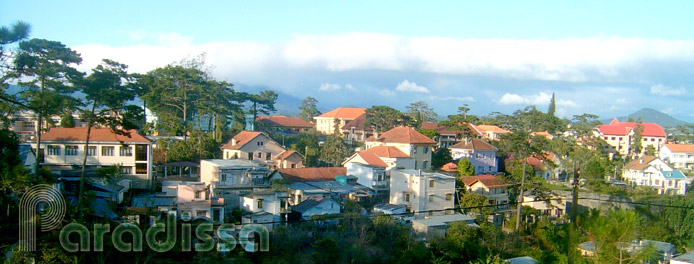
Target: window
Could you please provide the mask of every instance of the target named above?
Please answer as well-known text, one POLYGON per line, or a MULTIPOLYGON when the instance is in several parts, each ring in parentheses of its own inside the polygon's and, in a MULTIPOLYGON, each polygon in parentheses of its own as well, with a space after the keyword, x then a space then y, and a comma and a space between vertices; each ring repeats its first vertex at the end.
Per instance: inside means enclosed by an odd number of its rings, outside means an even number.
POLYGON ((403 193, 405 202, 409 202, 410 200, 410 194, 408 193, 403 193))
POLYGON ((197 210, 196 212, 196 216, 199 217, 206 217, 207 213, 207 211, 203 210, 197 210))
POLYGON ((417 147, 415 146, 411 147, 413 148, 413 154, 417 154, 417 147))
POLYGON ((66 146, 65 153, 66 156, 77 156, 78 152, 78 146, 66 146))
POLYGON ((263 201, 265 200, 261 199, 258 199, 257 202, 257 207, 258 209, 262 209, 263 207, 263 201))
POLYGON ((428 197, 429 202, 434 202, 434 195, 429 195, 429 199, 428 197))
POLYGON ((428 161, 423 161, 422 166, 423 169, 427 169, 428 163, 428 161))
POLYGON ((273 153, 267 152, 266 155, 266 160, 271 160, 272 154, 273 153))
POLYGON ((434 187, 435 183, 435 181, 433 180, 429 180, 429 187, 432 188, 434 187))
POLYGON ((60 155, 60 146, 54 145, 48 145, 47 148, 47 154, 50 155, 60 155))
POLYGON ((148 160, 147 149, 147 145, 135 145, 135 160, 138 161, 146 161, 148 160))
POLYGON ((660 183, 660 181, 659 180, 655 180, 655 185, 659 185, 660 183))
POLYGON ((493 205, 495 204, 495 201, 494 200, 490 200, 489 199, 488 204, 493 205))
POLYGON ((253 160, 253 153, 250 153, 249 151, 248 156, 248 160, 253 160))
POLYGON ((224 182, 226 181, 226 176, 228 175, 224 174, 221 174, 221 180, 219 181, 224 182))
POLYGON ((201 197, 202 191, 195 191, 195 197, 196 199, 200 199, 201 197))
POLYGON ((97 151, 97 147, 95 146, 89 146, 86 150, 87 156, 96 156, 97 151))
POLYGON ((296 168, 296 164, 291 164, 291 168, 296 168))
POLYGON ((611 137, 611 140, 615 140, 615 137, 611 137))
POLYGON ((136 166, 136 174, 147 174, 148 172, 147 164, 145 163, 137 163, 136 166))
POLYGON ((263 146, 264 144, 264 142, 260 141, 258 141, 257 144, 257 146, 263 146))
POLYGON ((426 155, 428 152, 428 148, 427 147, 423 147, 423 151, 426 155))
POLYGON ((129 146, 121 146, 120 149, 120 156, 132 156, 132 148, 129 146))
POLYGON ((446 201, 451 201, 452 199, 452 193, 447 193, 446 196, 446 201))
POLYGON ((262 158, 262 152, 258 152, 256 155, 258 159, 262 158))
POLYGON ((114 147, 112 146, 106 146, 102 147, 102 156, 114 156, 114 147))
POLYGON ((121 167, 120 170, 121 174, 132 174, 132 167, 121 167))
POLYGON ((415 161, 414 164, 414 168, 415 170, 418 169, 418 161, 415 161))

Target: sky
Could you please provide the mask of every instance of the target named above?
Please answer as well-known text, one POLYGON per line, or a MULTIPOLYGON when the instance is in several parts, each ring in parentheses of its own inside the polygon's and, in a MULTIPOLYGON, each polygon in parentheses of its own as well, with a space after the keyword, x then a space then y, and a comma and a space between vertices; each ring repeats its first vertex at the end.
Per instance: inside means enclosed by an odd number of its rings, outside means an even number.
POLYGON ((442 116, 455 113, 459 106, 468 105, 472 114, 485 115, 495 111, 507 113, 533 105, 545 112, 553 92, 557 96, 557 115, 569 118, 576 114, 591 113, 607 119, 632 113, 642 108, 653 108, 685 121, 694 122, 694 43, 693 1, 240 1, 74 1, 24 1, 0 1, 0 26, 7 26, 21 19, 32 25, 31 37, 59 41, 78 51, 84 62, 77 68, 87 72, 105 58, 115 60, 130 66, 130 71, 143 73, 204 52, 213 77, 234 83, 239 90, 271 89, 300 100, 310 95, 318 99, 320 109, 327 110, 340 106, 356 106, 389 105, 402 110, 411 102, 425 101, 442 116))

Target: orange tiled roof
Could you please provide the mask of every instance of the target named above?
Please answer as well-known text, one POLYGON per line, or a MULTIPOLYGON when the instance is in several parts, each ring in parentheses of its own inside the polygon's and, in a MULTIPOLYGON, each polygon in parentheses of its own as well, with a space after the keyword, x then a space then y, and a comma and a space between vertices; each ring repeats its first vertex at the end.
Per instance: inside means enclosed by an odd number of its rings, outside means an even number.
MULTIPOLYGON (((127 142, 131 143, 140 142, 147 143, 152 142, 147 138, 137 133, 137 130, 128 130, 126 131, 128 135, 120 135, 108 128, 92 128, 90 132, 90 141, 97 142, 95 141, 110 142, 127 142)), ((51 128, 49 131, 42 134, 42 141, 85 141, 87 133, 87 127, 76 127, 74 128, 51 128)))
POLYGON ((640 158, 632 161, 626 165, 625 164, 624 169, 635 170, 639 170, 639 171, 647 168, 648 167, 650 162, 651 162, 658 158, 654 156, 644 156, 640 158))
POLYGON ((480 130, 485 132, 490 131, 488 132, 503 133, 508 133, 511 131, 506 130, 494 125, 476 125, 476 127, 480 130))
POLYGON ((293 150, 286 150, 282 152, 277 156, 275 158, 276 160, 280 160, 288 158, 290 156, 295 153, 302 156, 302 157, 304 156, 300 153, 293 150))
POLYGON ((449 147, 450 148, 466 149, 479 150, 497 150, 497 148, 490 144, 480 139, 474 138, 467 142, 467 143, 463 141, 449 147))
POLYGON ((551 138, 555 137, 546 131, 542 131, 538 132, 531 132, 530 134, 533 136, 542 136, 549 139, 553 139, 551 138))
POLYGON ((434 140, 424 135, 409 127, 399 126, 401 127, 396 127, 382 134, 376 139, 371 141, 376 141, 390 143, 420 144, 437 144, 434 140))
POLYGON ((410 158, 410 156, 398 149, 398 148, 390 146, 376 146, 378 147, 374 147, 364 150, 363 150, 358 153, 371 153, 377 155, 378 157, 397 158, 410 158))
POLYGON ((461 177, 463 178, 461 179, 465 185, 469 187, 473 185, 477 182, 479 182, 489 188, 498 187, 508 186, 507 184, 503 184, 501 180, 497 177, 493 175, 487 174, 484 175, 468 176, 461 177))
POLYGON ((454 162, 449 162, 442 166, 441 169, 442 171, 451 172, 457 172, 458 167, 457 166, 454 162))
POLYGON ((340 107, 323 114, 317 117, 322 118, 330 118, 351 119, 349 120, 355 119, 360 116, 364 114, 366 110, 366 108, 348 107, 340 107))
POLYGON ((313 124, 302 119, 297 117, 289 117, 281 115, 276 115, 274 116, 259 116, 256 118, 256 122, 269 126, 289 127, 296 128, 296 127, 303 128, 312 128, 313 124))
POLYGON ((346 167, 320 167, 318 168, 292 168, 278 169, 279 173, 282 175, 285 180, 292 182, 323 181, 330 181, 335 180, 335 176, 346 175, 346 167))
POLYGON ((682 153, 694 153, 694 145, 692 144, 671 144, 669 143, 664 145, 673 152, 682 153))
POLYGON ((342 130, 350 130, 351 128, 355 128, 355 130, 373 131, 373 128, 371 127, 364 128, 363 123, 364 125, 366 115, 364 114, 361 115, 355 119, 348 122, 342 127, 342 130))
POLYGON ((376 167, 387 167, 387 165, 380 157, 373 153, 362 153, 360 152, 356 154, 361 157, 368 165, 376 167))
POLYGON ((241 131, 221 147, 223 149, 230 149, 235 150, 239 149, 256 137, 264 133, 260 132, 254 131, 241 131), (232 144, 235 140, 236 144, 232 144))

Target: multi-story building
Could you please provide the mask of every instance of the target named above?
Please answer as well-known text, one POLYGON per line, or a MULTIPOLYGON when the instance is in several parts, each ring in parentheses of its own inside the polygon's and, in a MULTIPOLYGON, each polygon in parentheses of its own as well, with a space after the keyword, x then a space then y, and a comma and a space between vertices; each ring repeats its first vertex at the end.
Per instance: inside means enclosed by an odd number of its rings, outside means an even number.
POLYGON ((254 191, 266 189, 270 187, 270 182, 269 178, 270 170, 263 164, 258 162, 238 159, 232 160, 210 159, 212 160, 201 160, 200 165, 200 181, 206 185, 211 196, 222 198, 226 201, 226 210, 230 211, 241 206, 239 203, 241 197, 254 191))
MULTIPOLYGON (((42 134, 42 139, 39 158, 43 166, 53 170, 77 168, 82 165, 85 152, 87 156, 87 167, 118 166, 123 178, 132 180, 133 188, 149 189, 152 183, 152 142, 147 138, 139 134, 134 130, 129 130, 122 134, 117 133, 107 128, 92 128, 89 140, 89 147, 85 149, 88 128, 80 127, 74 128, 53 128, 42 134)), ((35 143, 31 147, 36 148, 35 143)))
POLYGON ((404 170, 391 170, 389 203, 397 205, 406 205, 408 210, 415 213, 415 218, 422 218, 426 216, 442 215, 448 213, 453 213, 456 181, 455 177, 450 176, 439 173, 428 173, 417 170, 406 169, 404 170))
POLYGON ((354 154, 342 164, 347 168, 347 174, 357 177, 357 183, 367 187, 371 188, 377 192, 387 190, 389 185, 388 181, 390 170, 394 168, 407 169, 414 169, 414 159, 397 148, 388 146, 379 146, 363 150, 354 154))
POLYGON ((259 116, 255 119, 259 130, 276 133, 287 134, 296 134, 307 131, 313 128, 313 124, 298 117, 289 117, 281 115, 277 115, 273 116, 259 116))
MULTIPOLYGON (((28 142, 35 139, 36 131, 38 128, 38 115, 32 111, 25 110, 9 116, 7 117, 10 121, 9 130, 15 132, 19 137, 20 142, 28 142)), ((53 124, 52 127, 60 124, 62 117, 60 116, 52 116, 48 118, 44 117, 44 123, 42 127, 44 131, 48 130, 49 124, 53 124)), ((72 115, 75 127, 86 127, 87 122, 81 118, 80 114, 74 113, 72 115)))
POLYGON ((314 118, 315 122, 314 122, 316 130, 324 134, 334 134, 336 125, 335 122, 338 122, 337 126, 338 132, 346 123, 355 119, 364 114, 366 110, 365 108, 347 107, 340 107, 335 109, 314 118))
POLYGON ((496 205, 498 209, 504 209, 508 208, 508 202, 509 198, 508 189, 509 184, 504 184, 497 176, 486 174, 488 175, 467 176, 462 178, 462 180, 465 185, 466 191, 484 195, 488 200, 488 205, 496 205))
POLYGON ((629 155, 633 143, 633 139, 639 126, 641 127, 642 149, 639 155, 645 153, 648 146, 652 146, 658 153, 667 141, 667 135, 660 125, 652 123, 619 122, 616 118, 606 125, 599 125, 594 133, 598 137, 604 140, 607 144, 605 147, 607 151, 624 156, 629 155))
POLYGON ((441 147, 445 148, 454 145, 462 140, 468 140, 472 138, 479 138, 483 136, 483 133, 474 125, 470 123, 465 124, 467 128, 467 131, 456 130, 448 128, 441 126, 436 122, 422 122, 421 127, 423 129, 429 129, 434 130, 440 134, 436 139, 438 148, 442 148, 441 147))
POLYGON ((380 146, 386 146, 395 147, 412 158, 414 161, 413 169, 419 169, 424 170, 431 169, 432 152, 436 141, 424 135, 409 127, 399 126, 401 127, 396 127, 382 134, 377 138, 372 137, 366 140, 365 147, 367 149, 380 146))
POLYGON ((367 115, 363 114, 355 119, 348 122, 343 126, 342 125, 341 131, 346 142, 350 144, 357 142, 364 142, 368 138, 374 135, 374 131, 373 127, 369 126, 365 127, 364 125, 367 115))
POLYGON ((665 144, 665 146, 660 150, 659 154, 659 158, 665 161, 670 163, 674 168, 683 169, 694 169, 694 145, 690 144, 665 144))
POLYGON ((255 223, 264 224, 271 229, 277 223, 282 220, 284 215, 288 213, 289 204, 287 200, 288 196, 286 192, 282 192, 275 190, 270 189, 266 190, 255 191, 241 197, 241 207, 250 214, 242 216, 242 222, 244 224, 255 223))
POLYGON ((653 156, 643 156, 625 165, 622 177, 625 181, 634 185, 645 186, 651 187, 657 190, 659 194, 678 194, 683 195, 686 193, 689 182, 682 172, 673 170, 666 162, 653 156))
POLYGON ((500 140, 501 135, 505 134, 510 133, 510 131, 499 127, 494 125, 476 125, 476 128, 483 134, 483 138, 487 139, 488 140, 496 141, 500 140))
POLYGON ((454 160, 458 160, 463 158, 467 159, 471 162, 475 169, 475 174, 494 173, 498 172, 498 164, 497 153, 498 149, 490 144, 480 139, 473 138, 473 139, 462 142, 449 147, 454 160))
POLYGON ((223 159, 238 159, 256 161, 263 163, 270 168, 299 168, 303 167, 303 157, 300 153, 286 149, 266 134, 262 132, 250 131, 242 131, 236 135, 221 147, 223 152, 223 159))

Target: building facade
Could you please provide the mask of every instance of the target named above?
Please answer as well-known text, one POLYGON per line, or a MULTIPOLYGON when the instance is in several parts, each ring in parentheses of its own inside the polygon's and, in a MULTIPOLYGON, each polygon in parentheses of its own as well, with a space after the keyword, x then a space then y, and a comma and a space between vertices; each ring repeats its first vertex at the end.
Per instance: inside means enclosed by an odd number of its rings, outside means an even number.
POLYGON ((480 139, 474 138, 470 140, 461 142, 450 147, 451 154, 454 160, 458 160, 463 158, 467 159, 471 162, 475 169, 475 174, 494 173, 498 173, 498 162, 497 155, 498 149, 490 144, 480 139))
POLYGON ((405 205, 409 211, 415 213, 415 218, 423 218, 427 216, 443 215, 449 213, 453 213, 456 181, 454 177, 438 173, 428 173, 417 170, 406 169, 404 170, 391 170, 389 203, 397 205, 405 205))
POLYGON ((335 109, 314 118, 314 122, 315 128, 320 133, 328 135, 333 134, 337 131, 335 129, 337 125, 338 132, 347 123, 355 119, 364 114, 366 110, 365 108, 347 107, 340 107, 335 109))

